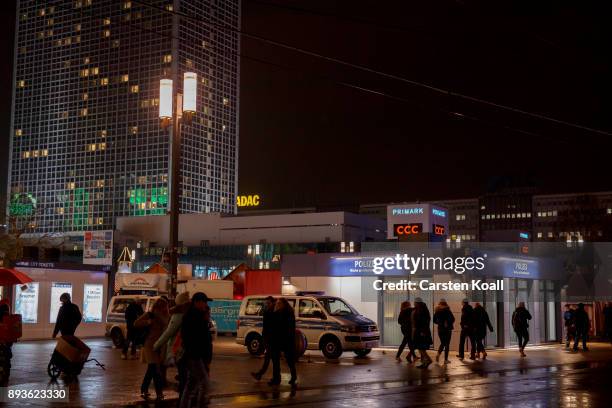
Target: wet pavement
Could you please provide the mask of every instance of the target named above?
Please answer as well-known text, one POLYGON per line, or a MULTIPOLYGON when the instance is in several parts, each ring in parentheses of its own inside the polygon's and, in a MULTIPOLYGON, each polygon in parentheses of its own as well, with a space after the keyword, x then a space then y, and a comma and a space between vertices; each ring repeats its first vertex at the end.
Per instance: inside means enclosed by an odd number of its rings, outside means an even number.
MULTIPOLYGON (((416 406, 485 407, 588 407, 609 406, 607 396, 612 386, 612 348, 608 343, 592 344, 590 352, 568 352, 558 345, 527 348, 527 358, 521 359, 517 350, 490 351, 487 361, 461 361, 451 357, 452 363, 445 367, 434 363, 426 371, 394 360, 394 350, 375 350, 367 358, 358 358, 347 352, 337 362, 326 361, 319 352, 309 351, 298 364, 299 386, 293 390, 286 384, 288 377, 287 368, 283 365, 283 384, 276 388, 269 387, 264 380, 256 383, 249 374, 261 365, 262 359, 250 356, 244 347, 235 344, 232 337, 219 337, 215 343, 215 354, 211 369, 211 406, 254 407, 282 406, 313 407, 397 407, 416 406)), ((146 367, 137 360, 120 360, 120 351, 113 349, 108 339, 84 339, 92 350, 90 358, 95 358, 107 366, 104 371, 92 362, 87 363, 77 381, 68 384, 61 377, 57 385, 69 387, 70 404, 53 404, 60 406, 145 406, 139 403, 139 386, 146 367)), ((50 384, 46 369, 55 344, 51 341, 20 342, 14 346, 14 357, 10 385, 19 385, 25 388, 33 388, 50 384)), ((175 406, 176 392, 169 388, 165 393, 167 401, 157 405, 166 407, 175 406)), ((45 402, 20 402, 18 406, 47 406, 45 402)), ((172 381, 176 372, 170 369, 167 377, 172 381)))

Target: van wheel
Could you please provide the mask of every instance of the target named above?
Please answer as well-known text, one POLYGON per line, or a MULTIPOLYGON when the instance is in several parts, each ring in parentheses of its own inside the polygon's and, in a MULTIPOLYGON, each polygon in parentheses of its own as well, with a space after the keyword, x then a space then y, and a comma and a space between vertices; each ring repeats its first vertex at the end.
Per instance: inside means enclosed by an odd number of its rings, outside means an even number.
POLYGON ((336 359, 340 357, 343 351, 340 341, 336 337, 332 336, 328 336, 321 340, 321 348, 322 352, 326 358, 331 359, 336 359))
POLYGON ((359 357, 364 357, 368 355, 371 351, 373 349, 357 349, 359 350, 354 350, 354 353, 359 357))
POLYGON ((123 335, 120 329, 116 327, 116 328, 112 329, 110 336, 114 346, 117 348, 119 348, 123 347, 124 341, 123 335))
POLYGON ((246 344, 247 344, 247 348, 250 354, 256 356, 262 355, 264 353, 264 349, 263 338, 259 334, 253 333, 247 337, 246 344))

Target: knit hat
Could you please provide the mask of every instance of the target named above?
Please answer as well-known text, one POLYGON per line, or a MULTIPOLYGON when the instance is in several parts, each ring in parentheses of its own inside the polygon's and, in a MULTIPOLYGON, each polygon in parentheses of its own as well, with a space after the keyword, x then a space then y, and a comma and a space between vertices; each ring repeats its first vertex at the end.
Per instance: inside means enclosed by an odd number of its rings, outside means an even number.
POLYGON ((417 297, 413 300, 418 303, 422 303, 423 301, 421 297, 417 297))
POLYGON ((178 294, 175 299, 175 304, 177 305, 181 305, 186 303, 189 302, 190 299, 189 292, 183 292, 179 294, 178 294))

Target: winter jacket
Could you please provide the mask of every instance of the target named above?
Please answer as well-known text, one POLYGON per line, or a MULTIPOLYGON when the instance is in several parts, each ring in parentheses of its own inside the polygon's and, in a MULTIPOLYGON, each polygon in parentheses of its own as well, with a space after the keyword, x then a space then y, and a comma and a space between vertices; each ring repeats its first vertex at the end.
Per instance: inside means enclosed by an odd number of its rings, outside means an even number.
POLYGON ((448 306, 436 306, 434 314, 433 319, 434 324, 437 324, 439 333, 444 333, 449 332, 453 330, 454 326, 455 319, 453 314, 448 306))
POLYGON ((398 323, 401 327, 402 334, 405 336, 410 336, 411 334, 411 315, 413 310, 412 306, 407 308, 401 311, 398 317, 398 323))
POLYGON ((529 326, 528 321, 532 319, 532 317, 527 309, 523 307, 517 307, 513 313, 512 318, 512 325, 516 333, 517 332, 527 330, 529 326))
POLYGON ((422 350, 423 349, 428 349, 433 342, 430 329, 431 315, 426 305, 423 303, 414 307, 411 317, 412 327, 412 337, 415 348, 422 350))
POLYGON ((202 359, 205 364, 209 365, 212 360, 212 337, 209 326, 210 318, 210 308, 208 307, 203 311, 191 305, 184 315, 181 328, 181 336, 184 353, 183 358, 190 360, 202 359))
POLYGON ((486 337, 486 333, 487 327, 493 333, 493 327, 490 321, 489 316, 484 307, 478 306, 473 309, 474 334, 478 337, 482 338, 486 337))
POLYGON ((173 364, 181 358, 183 353, 182 342, 178 349, 174 351, 174 345, 178 334, 182 325, 184 315, 190 306, 189 302, 184 304, 175 306, 170 311, 170 319, 166 328, 162 334, 153 345, 153 350, 157 351, 165 349, 165 355, 166 365, 173 364))
POLYGON ((585 308, 579 308, 575 311, 574 318, 576 329, 576 330, 587 331, 588 331, 590 327, 590 323, 588 313, 583 309, 585 308))
POLYGON ((296 337, 296 325, 294 311, 292 308, 287 308, 273 312, 273 323, 272 335, 270 338, 270 345, 284 351, 289 352, 295 349, 296 337))
POLYGON ((141 357, 141 361, 147 364, 162 364, 165 360, 165 349, 154 350, 154 344, 160 337, 166 328, 168 321, 168 316, 162 316, 149 311, 140 317, 134 322, 134 328, 139 329, 146 329, 147 333, 145 339, 141 357))
POLYGON ((135 321, 144 314, 143 308, 140 304, 136 302, 131 302, 127 307, 124 314, 127 328, 128 331, 132 329, 135 321))
POLYGON ((270 309, 266 309, 263 313, 262 331, 262 335, 265 341, 269 342, 270 338, 272 335, 274 330, 273 325, 274 327, 274 309, 273 311, 274 305, 270 309))
POLYGON ((472 313, 473 315, 473 309, 471 305, 467 304, 462 307, 460 325, 462 330, 470 332, 473 331, 473 318, 472 313))
POLYGON ((62 336, 67 335, 74 335, 76 329, 81 322, 82 316, 79 309, 77 305, 69 301, 60 307, 57 317, 55 327, 53 331, 53 338, 60 332, 62 336))

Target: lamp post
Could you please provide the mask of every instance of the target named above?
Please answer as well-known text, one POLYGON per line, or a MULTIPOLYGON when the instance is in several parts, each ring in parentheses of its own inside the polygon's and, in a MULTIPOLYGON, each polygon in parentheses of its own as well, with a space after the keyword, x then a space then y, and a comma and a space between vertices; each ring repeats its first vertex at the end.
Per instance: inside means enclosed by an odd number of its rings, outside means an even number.
POLYGON ((182 125, 191 123, 192 118, 196 111, 197 79, 197 74, 192 72, 184 72, 183 95, 175 91, 172 79, 160 79, 159 115, 162 129, 168 129, 172 126, 171 139, 170 214, 170 234, 169 238, 170 268, 170 287, 169 292, 170 300, 175 298, 177 290, 178 244, 178 239, 180 204, 180 191, 181 129, 182 125))

